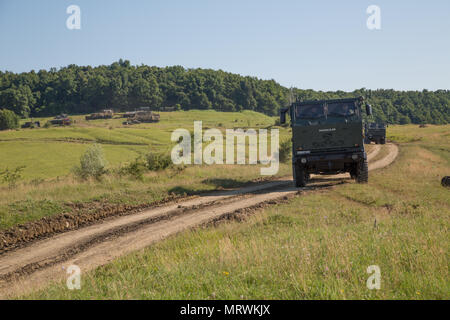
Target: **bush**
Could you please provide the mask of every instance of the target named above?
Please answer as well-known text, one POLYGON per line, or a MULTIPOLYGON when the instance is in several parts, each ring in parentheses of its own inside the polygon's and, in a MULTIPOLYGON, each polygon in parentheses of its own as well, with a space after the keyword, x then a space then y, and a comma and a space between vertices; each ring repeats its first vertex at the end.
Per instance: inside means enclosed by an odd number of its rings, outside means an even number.
POLYGON ((156 171, 164 169, 169 167, 172 165, 172 161, 170 155, 163 153, 156 153, 150 152, 146 157, 147 168, 152 171, 156 171))
POLYGON ((73 169, 74 173, 78 176, 84 179, 89 177, 93 177, 99 179, 106 171, 106 167, 107 163, 104 157, 103 151, 100 145, 94 144, 87 149, 85 153, 81 156, 80 161, 80 166, 73 169))
POLYGON ((142 158, 136 158, 134 161, 119 169, 119 173, 125 175, 129 175, 135 178, 135 179, 142 180, 143 178, 143 174, 147 171, 147 167, 145 161, 144 162, 142 158))
POLYGON ((286 139, 288 140, 285 140, 280 143, 279 152, 279 158, 280 162, 284 163, 291 159, 292 142, 291 139, 286 139))
POLYGON ((12 111, 6 109, 2 109, 1 111, 0 109, 0 130, 15 129, 19 127, 19 122, 20 118, 12 111))
POLYGON ((4 183, 8 183, 9 187, 12 188, 16 186, 17 181, 21 179, 22 177, 22 172, 25 168, 25 166, 20 166, 13 169, 15 170, 9 170, 8 168, 4 169, 6 170, 0 171, 0 180, 4 182, 4 183))
POLYGON ((44 125, 43 127, 45 128, 49 128, 52 127, 52 123, 51 125, 50 121, 47 121, 44 125))

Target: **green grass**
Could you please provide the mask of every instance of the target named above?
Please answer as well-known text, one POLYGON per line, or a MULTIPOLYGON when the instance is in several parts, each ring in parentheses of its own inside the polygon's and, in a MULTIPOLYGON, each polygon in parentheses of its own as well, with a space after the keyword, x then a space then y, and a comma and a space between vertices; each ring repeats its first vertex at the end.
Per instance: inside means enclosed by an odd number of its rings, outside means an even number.
MULTIPOLYGON (((153 151, 170 151, 172 144, 170 140, 172 131, 178 128, 183 128, 193 131, 193 121, 198 120, 203 121, 203 128, 264 128, 274 124, 274 119, 265 115, 250 111, 227 113, 212 111, 200 111, 195 110, 184 112, 161 112, 161 121, 157 123, 142 124, 126 127, 122 125, 123 119, 100 120, 88 121, 84 120, 84 116, 76 116, 72 117, 76 122, 73 126, 0 131, 0 169, 9 168, 26 165, 23 175, 24 180, 47 179, 68 175, 72 167, 77 164, 81 155, 87 148, 89 143, 98 143, 102 144, 106 154, 106 158, 112 166, 116 166, 120 163, 134 160, 138 154, 153 151)), ((42 124, 49 118, 33 119, 40 120, 42 124)), ((26 119, 22 122, 30 120, 26 119)))
POLYGON ((415 126, 389 127, 389 134, 401 140, 399 158, 389 167, 371 173, 369 185, 347 183, 326 191, 310 191, 283 204, 272 206, 256 214, 243 223, 227 222, 215 227, 184 232, 139 252, 118 259, 112 263, 82 275, 82 290, 69 291, 63 282, 53 284, 24 298, 55 299, 290 299, 450 299, 448 228, 449 224, 450 202, 449 190, 440 186, 440 177, 449 174, 449 138, 450 126, 431 126, 420 130, 415 126), (369 265, 378 265, 381 270, 381 290, 368 290, 365 284, 369 276, 365 271, 369 265))
MULTIPOLYGON (((75 165, 79 163, 80 156, 85 152, 88 146, 87 144, 79 143, 49 142, 35 141, 10 141, 6 142, 0 142, 0 148, 2 151, 3 160, 0 168, 13 168, 19 166, 25 166, 23 175, 24 180, 45 179, 67 176, 75 165)), ((113 167, 136 158, 140 154, 149 150, 149 147, 130 145, 123 146, 115 145, 103 145, 105 156, 109 164, 113 167)))
MULTIPOLYGON (((19 190, 5 187, 1 192, 0 205, 0 230, 7 229, 12 226, 70 211, 70 203, 101 201, 105 203, 117 204, 121 203, 134 205, 154 203, 166 199, 171 192, 179 196, 197 194, 203 192, 215 190, 222 187, 229 188, 242 186, 256 178, 260 178, 260 166, 248 165, 244 166, 220 165, 204 166, 190 166, 181 171, 175 168, 145 174, 142 180, 132 178, 128 176, 108 175, 104 177, 99 181, 94 180, 80 181, 68 178, 46 182, 32 182, 21 185, 19 190), (49 203, 53 204, 49 211, 49 203)), ((282 164, 277 176, 282 176, 290 173, 290 166, 282 164)))
MULTIPOLYGON (((247 111, 243 112, 227 113, 211 111, 191 111, 187 112, 161 112, 161 122, 125 127, 121 125, 123 119, 85 121, 83 116, 75 116, 76 123, 70 127, 57 127, 6 131, 0 132, 0 170, 7 168, 13 169, 19 166, 25 166, 22 179, 12 189, 5 183, 0 183, 0 230, 19 224, 62 213, 70 210, 67 203, 101 201, 109 203, 149 204, 166 198, 169 193, 182 194, 193 194, 217 189, 219 187, 236 187, 260 177, 260 166, 206 166, 189 166, 183 170, 173 168, 161 171, 145 173, 142 180, 114 173, 114 170, 149 152, 167 152, 173 147, 170 141, 171 133, 178 128, 185 128, 192 131, 194 120, 203 120, 203 128, 266 128, 274 123, 274 119, 259 113, 247 111), (103 177, 101 181, 80 181, 70 174, 72 168, 79 163, 80 157, 92 143, 101 143, 111 173, 103 177)), ((279 176, 289 174, 290 168, 285 164, 280 167, 279 176)), ((280 132, 282 139, 286 138, 289 133, 284 127, 280 132)), ((35 119, 44 123, 46 119, 35 119)))

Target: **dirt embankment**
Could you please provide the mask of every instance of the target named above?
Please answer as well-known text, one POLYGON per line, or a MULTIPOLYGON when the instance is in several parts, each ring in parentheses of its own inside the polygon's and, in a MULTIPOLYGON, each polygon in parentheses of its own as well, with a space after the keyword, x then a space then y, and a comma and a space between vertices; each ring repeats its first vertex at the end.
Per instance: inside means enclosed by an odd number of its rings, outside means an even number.
MULTIPOLYGON (((8 229, 0 231, 0 255, 6 252, 20 248, 39 240, 45 239, 58 234, 83 228, 107 219, 134 214, 150 208, 154 208, 162 205, 184 201, 194 198, 198 196, 179 195, 172 193, 162 200, 157 202, 145 203, 135 205, 125 204, 112 204, 104 202, 74 203, 66 203, 66 206, 70 207, 72 211, 50 217, 45 217, 38 220, 15 226, 8 229)), ((258 178, 248 184, 249 185, 276 180, 272 178, 263 179, 258 178)))
MULTIPOLYGON (((95 203, 79 204, 67 205, 72 207, 72 211, 62 214, 50 217, 45 217, 35 221, 13 227, 9 229, 0 232, 0 254, 4 253, 11 250, 19 248, 34 241, 45 238, 60 233, 78 229, 108 218, 136 213, 153 206, 158 206, 160 203, 133 205, 120 204, 116 205, 107 204, 107 203, 99 202, 95 203)), ((162 203, 173 200, 176 196, 172 196, 161 202, 162 203)))

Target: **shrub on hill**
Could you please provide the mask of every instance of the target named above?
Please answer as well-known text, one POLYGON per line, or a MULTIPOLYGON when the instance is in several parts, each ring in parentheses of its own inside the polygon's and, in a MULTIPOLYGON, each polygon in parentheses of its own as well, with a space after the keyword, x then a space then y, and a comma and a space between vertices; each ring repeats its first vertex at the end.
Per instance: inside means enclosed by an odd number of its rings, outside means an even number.
POLYGON ((80 166, 74 167, 73 171, 76 175, 84 179, 91 177, 98 179, 106 172, 106 167, 107 163, 101 146, 97 144, 94 144, 86 150, 86 152, 81 156, 80 161, 80 166))

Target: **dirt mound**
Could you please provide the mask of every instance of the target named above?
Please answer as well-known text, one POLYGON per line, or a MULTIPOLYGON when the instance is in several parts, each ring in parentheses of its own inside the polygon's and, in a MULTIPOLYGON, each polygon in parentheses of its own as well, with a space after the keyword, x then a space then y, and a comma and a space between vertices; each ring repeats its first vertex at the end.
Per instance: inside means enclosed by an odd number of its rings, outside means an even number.
MULTIPOLYGON (((57 234, 74 230, 94 224, 109 218, 134 214, 143 210, 155 207, 175 201, 186 200, 197 196, 172 192, 166 196, 163 200, 135 205, 123 204, 112 204, 105 201, 96 201, 84 203, 65 203, 65 206, 72 208, 70 212, 49 217, 45 217, 35 221, 20 225, 15 226, 6 230, 0 231, 0 255, 8 251, 19 248, 38 240, 48 238, 57 234)), ((259 177, 242 186, 249 185, 276 180, 276 177, 264 178, 259 177)), ((218 188, 219 191, 224 188, 218 188)), ((197 195, 203 194, 201 192, 197 195)))
POLYGON ((20 247, 36 240, 45 238, 63 232, 72 231, 111 217, 133 214, 142 210, 157 206, 174 200, 181 197, 174 194, 172 194, 161 201, 136 205, 120 204, 115 205, 102 202, 78 203, 67 203, 66 205, 72 208, 71 212, 49 217, 44 217, 39 220, 16 226, 0 232, 0 254, 20 247))

